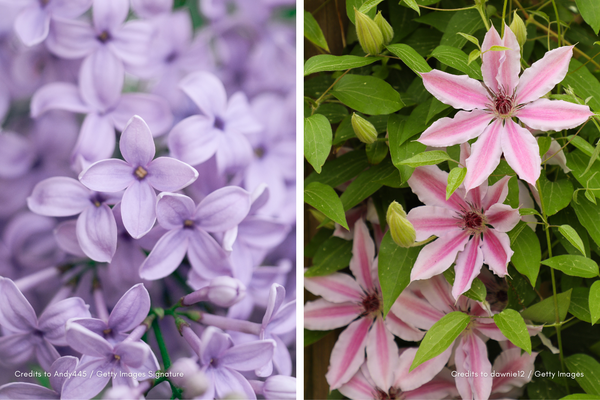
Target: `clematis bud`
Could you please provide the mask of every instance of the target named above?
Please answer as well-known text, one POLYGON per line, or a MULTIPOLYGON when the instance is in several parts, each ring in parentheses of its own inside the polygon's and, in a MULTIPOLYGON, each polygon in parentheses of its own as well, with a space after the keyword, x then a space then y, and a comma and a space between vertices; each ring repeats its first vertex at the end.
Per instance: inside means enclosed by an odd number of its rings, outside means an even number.
POLYGON ((389 226, 392 238, 396 244, 402 247, 407 248, 412 246, 416 239, 416 233, 414 228, 410 221, 405 217, 407 216, 401 205, 395 201, 390 204, 387 211, 386 220, 389 226))
POLYGON ((358 139, 362 142, 368 144, 374 143, 377 138, 377 132, 373 124, 361 117, 355 113, 353 113, 351 120, 352 127, 358 139))
POLYGON ((246 293, 246 288, 242 282, 234 278, 227 276, 219 276, 211 281, 209 285, 183 297, 182 304, 187 306, 202 301, 208 301, 216 305, 223 307, 230 307, 244 298, 246 293))
POLYGON ((510 28, 514 33, 521 48, 522 49, 527 39, 527 32, 526 27, 522 19, 518 15, 516 11, 514 13, 513 20, 510 26, 510 28))
POLYGON ((367 53, 372 55, 376 55, 380 53, 384 44, 384 37, 378 25, 369 17, 365 14, 355 9, 355 21, 357 36, 362 49, 367 53))
POLYGON ((375 17, 374 21, 379 28, 383 36, 383 43, 386 45, 390 43, 394 36, 394 32, 392 27, 386 19, 382 15, 380 10, 375 17))

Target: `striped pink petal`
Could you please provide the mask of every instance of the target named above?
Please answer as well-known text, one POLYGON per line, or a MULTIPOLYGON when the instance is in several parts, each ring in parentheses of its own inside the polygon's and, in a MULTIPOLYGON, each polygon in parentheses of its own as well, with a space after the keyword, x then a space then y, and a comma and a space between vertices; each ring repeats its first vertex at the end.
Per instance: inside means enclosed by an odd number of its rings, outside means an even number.
MULTIPOLYGON (((479 318, 474 321, 473 325, 473 329, 482 334, 494 340, 499 341, 505 341, 509 339, 503 334, 492 319, 488 318, 479 318)), ((486 314, 481 316, 487 316, 487 312, 486 314)))
POLYGON ((426 330, 430 329, 436 322, 444 316, 444 313, 433 306, 423 298, 417 296, 409 290, 404 290, 400 295, 392 306, 391 311, 389 315, 393 314, 403 321, 418 328, 426 330))
POLYGON ((458 252, 463 250, 469 239, 469 234, 464 231, 458 231, 446 235, 425 246, 419 254, 411 272, 411 282, 417 280, 428 279, 443 272, 450 267, 455 260, 458 252))
POLYGON ((560 131, 564 129, 571 129, 583 123, 593 114, 587 105, 581 105, 559 100, 550 100, 543 98, 526 105, 517 112, 516 116, 524 123, 531 128, 544 131, 560 131))
POLYGON ((304 280, 306 289, 315 295, 319 295, 329 301, 334 303, 353 302, 360 302, 362 297, 363 292, 357 282, 349 275, 341 273, 334 273, 326 276, 308 277, 304 280))
POLYGON ((500 277, 504 277, 507 273, 507 265, 511 258, 514 252, 510 247, 510 239, 506 233, 500 232, 493 229, 489 229, 482 235, 484 236, 482 248, 483 252, 484 261, 494 273, 500 277))
POLYGON ((393 334, 406 341, 420 341, 424 337, 425 333, 424 331, 420 330, 412 325, 407 323, 399 318, 392 312, 389 312, 385 319, 385 323, 388 330, 393 334))
POLYGON ((381 315, 376 318, 374 325, 368 335, 366 348, 367 358, 367 366, 371 376, 376 385, 384 390, 392 386, 396 366, 398 362, 398 348, 394 341, 394 337, 391 332, 387 330, 382 316, 381 315))
POLYGON ((446 190, 448 173, 439 169, 437 166, 424 166, 416 168, 408 182, 412 190, 419 198, 421 202, 429 206, 437 206, 451 209, 458 212, 469 207, 462 198, 464 194, 460 188, 446 202, 446 190))
POLYGON ((373 321, 371 318, 361 318, 348 326, 340 335, 333 349, 331 354, 329 370, 326 375, 326 379, 329 384, 331 390, 337 389, 345 383, 349 381, 358 370, 365 359, 365 349, 367 341, 367 335, 373 321))
POLYGON ((457 109, 471 110, 476 109, 485 109, 488 102, 489 104, 488 94, 482 83, 465 75, 454 75, 434 69, 433 71, 421 74, 425 88, 440 101, 457 109))
POLYGON ((459 394, 456 388, 455 380, 450 370, 445 367, 433 380, 414 390, 403 393, 403 400, 441 399, 454 398, 458 398, 459 394))
POLYGON ((362 367, 349 381, 338 389, 340 393, 347 397, 351 399, 368 399, 375 398, 377 390, 373 385, 373 383, 368 380, 362 372, 362 367))
POLYGON ((396 373, 397 378, 393 385, 400 388, 403 391, 408 391, 416 389, 430 381, 443 369, 452 354, 453 344, 451 344, 443 353, 423 363, 413 370, 409 372, 410 367, 415 357, 418 348, 408 348, 400 355, 396 373))
POLYGON ((518 210, 511 208, 509 205, 497 203, 493 205, 486 211, 485 215, 487 222, 493 226, 496 231, 501 232, 508 232, 515 227, 521 218, 518 210))
POLYGON ((481 48, 483 53, 482 56, 482 65, 481 69, 484 82, 489 89, 495 93, 498 93, 498 82, 497 78, 503 52, 495 51, 487 51, 493 46, 503 46, 503 41, 493 25, 492 25, 490 29, 486 34, 481 48))
POLYGON ((311 330, 328 330, 346 326, 359 316, 361 311, 360 306, 355 303, 343 303, 337 304, 331 303, 323 299, 305 303, 304 311, 304 327, 311 330))
POLYGON ((473 281, 480 271, 483 264, 483 254, 480 248, 480 239, 479 235, 475 235, 466 245, 464 250, 458 255, 455 266, 455 270, 456 274, 452 292, 453 297, 456 299, 465 292, 470 289, 473 281))
POLYGON ((501 142, 505 158, 508 163, 521 179, 535 186, 535 184, 540 175, 541 169, 541 158, 539 154, 539 147, 533 135, 526 129, 521 127, 508 118, 505 123, 504 131, 501 142))
POLYGON ((521 387, 530 381, 534 368, 534 362, 538 353, 534 352, 530 354, 525 353, 521 354, 521 349, 517 348, 512 348, 502 352, 495 360, 493 366, 493 370, 500 373, 493 381, 492 390, 495 393, 504 393, 509 391, 516 387, 521 387))
POLYGON ((372 266, 375 253, 375 248, 374 243, 370 235, 367 227, 363 219, 361 217, 354 226, 354 234, 352 254, 353 254, 349 267, 356 279, 356 280, 365 291, 370 291, 375 289, 372 276, 373 271, 372 266))
POLYGON ((494 120, 485 130, 472 147, 472 155, 466 160, 467 174, 464 181, 464 186, 467 192, 477 187, 486 182, 491 173, 495 170, 499 163, 502 152, 501 139, 503 134, 504 128, 501 120, 494 120))
POLYGON ((459 393, 463 399, 488 399, 491 393, 493 378, 490 376, 491 372, 491 364, 488 359, 486 346, 482 339, 478 337, 473 331, 467 331, 463 335, 456 349, 455 358, 455 362, 457 370, 456 383, 459 393), (487 374, 487 377, 483 377, 482 374, 487 374))
POLYGON ((486 211, 494 204, 499 203, 503 203, 507 196, 508 192, 508 181, 511 179, 508 175, 497 182, 493 185, 489 187, 483 200, 482 203, 483 210, 486 211))
POLYGON ((509 27, 505 25, 503 41, 502 46, 509 48, 510 50, 501 51, 501 63, 498 69, 497 79, 498 87, 503 89, 508 95, 511 95, 519 83, 520 63, 520 47, 515 35, 509 27))
POLYGON ((447 208, 435 206, 422 206, 411 209, 407 216, 408 219, 412 224, 416 231, 416 241, 422 241, 434 235, 439 237, 460 229, 458 225, 459 221, 456 219, 457 213, 454 211, 447 208))
POLYGON ((454 305, 457 301, 452 297, 451 290, 451 286, 443 275, 437 275, 428 280, 415 282, 413 285, 415 291, 419 291, 422 296, 434 307, 444 313, 449 313, 455 310, 454 305))
POLYGON ((478 109, 469 112, 463 111, 459 111, 453 118, 445 117, 436 121, 426 130, 421 135, 418 141, 426 145, 436 147, 443 147, 463 143, 480 135, 495 116, 485 111, 478 109))

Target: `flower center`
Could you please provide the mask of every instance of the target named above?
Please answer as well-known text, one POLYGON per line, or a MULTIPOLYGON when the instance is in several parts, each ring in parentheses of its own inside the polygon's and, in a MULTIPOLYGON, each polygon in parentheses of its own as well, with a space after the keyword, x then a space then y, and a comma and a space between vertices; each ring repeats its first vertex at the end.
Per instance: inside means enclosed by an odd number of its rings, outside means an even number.
POLYGON ((193 228, 194 224, 194 221, 188 219, 184 221, 184 228, 190 229, 193 228))
POLYGON ((378 388, 377 390, 376 397, 377 400, 395 400, 400 398, 401 391, 395 387, 391 387, 387 393, 382 390, 378 388))
POLYGON ((362 302, 363 311, 363 315, 367 315, 380 310, 381 308, 381 299, 379 293, 369 293, 363 297, 362 302))
POLYGON ((505 89, 500 89, 499 93, 493 95, 493 106, 494 110, 498 116, 511 116, 514 109, 514 102, 515 98, 514 94, 509 96, 504 90, 505 89))
POLYGON ((225 123, 222 118, 221 118, 217 116, 214 121, 214 126, 215 128, 220 130, 224 130, 225 124, 225 123))
POLYGON ((148 172, 143 167, 139 166, 138 166, 134 172, 134 175, 140 180, 141 180, 147 176, 148 172))
POLYGON ((99 35, 98 34, 97 38, 100 42, 105 43, 111 39, 111 36, 109 32, 108 31, 104 31, 99 35))
POLYGON ((480 210, 472 208, 468 210, 464 210, 456 217, 459 221, 459 227, 468 232, 472 235, 482 233, 486 230, 486 222, 485 217, 480 210))
POLYGON ((99 193, 95 193, 90 199, 91 203, 94 204, 95 207, 100 207, 102 204, 106 199, 99 193))

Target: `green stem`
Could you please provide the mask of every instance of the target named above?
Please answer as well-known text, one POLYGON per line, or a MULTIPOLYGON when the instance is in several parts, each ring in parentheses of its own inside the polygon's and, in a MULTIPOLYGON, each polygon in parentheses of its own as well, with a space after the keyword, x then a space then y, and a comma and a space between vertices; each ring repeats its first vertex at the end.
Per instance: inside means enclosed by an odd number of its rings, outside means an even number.
POLYGON ((489 22, 487 19, 487 16, 485 12, 484 5, 484 4, 481 5, 476 7, 481 16, 487 31, 489 31, 490 27, 489 22))
POLYGON ((153 329, 159 348, 163 362, 165 371, 169 369, 171 365, 171 361, 164 340, 159 324, 158 320, 155 320, 153 324, 153 329))
POLYGON ((561 41, 562 37, 561 32, 561 25, 557 7, 555 1, 556 0, 552 0, 553 7, 556 15, 557 27, 557 35, 558 33, 557 39, 558 43, 558 47, 561 47, 561 41))
POLYGON ((504 32, 506 21, 505 23, 506 11, 508 0, 504 0, 503 9, 502 13, 501 36, 504 37, 504 32))

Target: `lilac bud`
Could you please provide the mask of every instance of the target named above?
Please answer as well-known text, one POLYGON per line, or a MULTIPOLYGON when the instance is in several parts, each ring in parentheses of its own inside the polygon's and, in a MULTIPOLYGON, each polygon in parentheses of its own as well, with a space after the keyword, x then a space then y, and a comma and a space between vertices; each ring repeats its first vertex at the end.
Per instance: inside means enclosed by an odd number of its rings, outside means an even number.
POLYGON ((280 400, 291 399, 296 399, 296 379, 295 377, 280 375, 275 375, 266 379, 266 380, 262 389, 263 395, 266 399, 280 400))
POLYGON ((182 303, 185 305, 190 305, 200 301, 208 301, 216 305, 223 307, 230 307, 244 298, 246 293, 246 288, 242 282, 234 278, 227 276, 219 276, 211 281, 209 285, 198 290, 184 297, 182 303))
POLYGON ((186 398, 194 398, 200 396, 205 393, 209 385, 205 375, 200 369, 197 363, 192 358, 179 358, 169 369, 169 380, 176 385, 184 389, 186 398))

